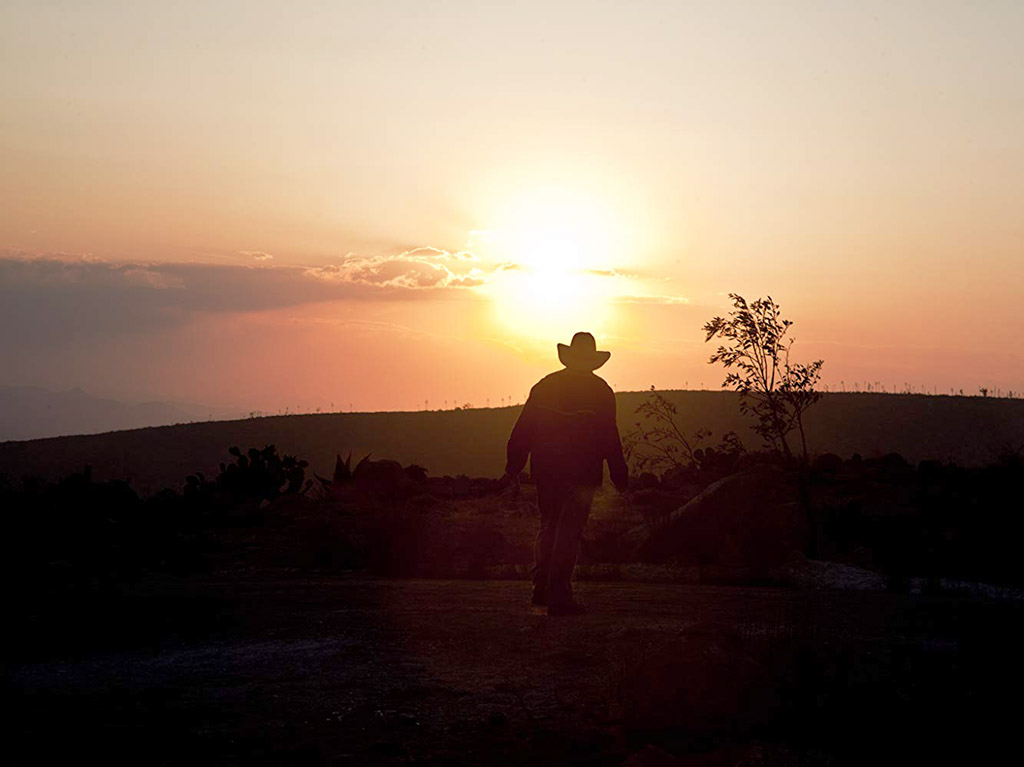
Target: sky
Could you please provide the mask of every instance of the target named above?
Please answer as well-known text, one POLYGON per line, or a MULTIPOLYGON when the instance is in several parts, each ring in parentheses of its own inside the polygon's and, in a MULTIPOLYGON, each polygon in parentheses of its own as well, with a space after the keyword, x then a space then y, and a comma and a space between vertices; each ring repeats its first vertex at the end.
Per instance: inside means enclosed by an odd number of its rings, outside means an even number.
POLYGON ((0 358, 0 384, 76 388, 128 400, 192 401, 247 411, 415 409, 519 403, 538 377, 559 368, 554 345, 588 329, 613 356, 600 373, 617 389, 720 387, 724 373, 708 365, 703 323, 729 310, 728 293, 776 298, 793 325, 795 359, 822 359, 828 387, 1024 392, 1024 60, 1024 4, 1016 2, 372 2, 6 2, 0 8, 0 358))

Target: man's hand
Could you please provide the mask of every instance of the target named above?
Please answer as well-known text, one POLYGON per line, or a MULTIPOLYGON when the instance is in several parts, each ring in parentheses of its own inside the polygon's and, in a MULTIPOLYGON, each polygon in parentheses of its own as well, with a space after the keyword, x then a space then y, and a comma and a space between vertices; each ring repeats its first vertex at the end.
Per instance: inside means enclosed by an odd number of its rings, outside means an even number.
POLYGON ((520 476, 518 472, 514 473, 506 472, 500 480, 503 485, 512 487, 514 495, 518 496, 521 488, 520 476))
POLYGON ((616 489, 619 493, 624 495, 628 492, 629 486, 629 480, 628 475, 620 477, 616 480, 613 480, 613 483, 616 489))

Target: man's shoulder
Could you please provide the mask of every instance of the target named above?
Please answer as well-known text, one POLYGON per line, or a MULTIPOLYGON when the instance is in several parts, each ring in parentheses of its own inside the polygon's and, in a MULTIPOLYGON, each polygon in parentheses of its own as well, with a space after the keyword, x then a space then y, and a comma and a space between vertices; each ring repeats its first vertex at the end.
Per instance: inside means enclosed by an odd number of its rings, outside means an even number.
POLYGON ((568 372, 564 369, 550 373, 539 380, 532 388, 534 390, 543 390, 558 386, 565 380, 565 374, 568 372))
POLYGON ((614 392, 604 379, 592 373, 584 373, 574 372, 567 369, 563 369, 546 375, 535 384, 532 391, 541 391, 570 388, 580 390, 599 391, 604 394, 614 396, 614 392))
POLYGON ((557 380, 557 373, 552 373, 545 376, 535 383, 531 388, 528 397, 529 400, 534 402, 545 399, 558 387, 557 380))
POLYGON ((560 379, 567 371, 563 369, 549 373, 539 380, 536 385, 539 386, 560 379))

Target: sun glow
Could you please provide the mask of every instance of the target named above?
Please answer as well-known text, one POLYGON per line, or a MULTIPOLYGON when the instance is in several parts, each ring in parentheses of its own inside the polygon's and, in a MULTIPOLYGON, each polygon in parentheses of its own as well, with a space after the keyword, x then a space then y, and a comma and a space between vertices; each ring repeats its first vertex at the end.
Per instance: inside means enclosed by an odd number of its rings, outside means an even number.
POLYGON ((560 236, 547 239, 542 233, 529 238, 530 244, 519 261, 500 271, 493 284, 496 314, 502 325, 524 338, 549 341, 554 338, 568 337, 577 330, 600 327, 609 319, 611 296, 601 277, 584 267, 585 261, 579 241, 560 236))
POLYGON ((488 289, 493 299, 496 319, 505 331, 510 331, 521 341, 547 344, 555 340, 563 340, 579 330, 589 330, 598 334, 612 321, 614 291, 609 271, 621 256, 621 237, 614 227, 614 217, 597 205, 589 204, 583 195, 562 189, 550 189, 531 195, 524 203, 512 207, 503 217, 510 225, 490 231, 489 252, 503 264, 488 289))
POLYGON ((536 271, 524 269, 502 273, 496 283, 496 309, 501 323, 521 336, 546 340, 600 324, 608 317, 609 305, 600 294, 600 286, 595 284, 598 278, 577 272, 548 269, 536 271))

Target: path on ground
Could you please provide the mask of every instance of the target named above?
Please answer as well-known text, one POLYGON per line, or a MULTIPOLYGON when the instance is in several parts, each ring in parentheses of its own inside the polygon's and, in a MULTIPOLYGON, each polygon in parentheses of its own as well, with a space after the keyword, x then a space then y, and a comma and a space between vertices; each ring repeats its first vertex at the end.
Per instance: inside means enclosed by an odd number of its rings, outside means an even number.
POLYGON ((644 654, 686 635, 776 636, 797 630, 865 639, 921 634, 936 642, 935 620, 921 620, 921 611, 955 612, 956 600, 931 600, 881 593, 804 593, 786 590, 632 583, 581 583, 576 592, 589 608, 587 615, 553 619, 528 608, 528 583, 369 579, 358 577, 254 576, 150 583, 136 597, 165 611, 167 619, 158 635, 121 650, 94 650, 8 664, 8 684, 18 708, 12 731, 34 750, 34 762, 93 752, 112 762, 172 764, 195 759, 218 764, 519 763, 529 754, 598 749, 613 764, 623 759, 615 737, 621 684, 644 654))

